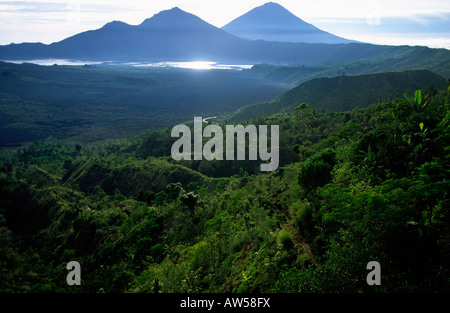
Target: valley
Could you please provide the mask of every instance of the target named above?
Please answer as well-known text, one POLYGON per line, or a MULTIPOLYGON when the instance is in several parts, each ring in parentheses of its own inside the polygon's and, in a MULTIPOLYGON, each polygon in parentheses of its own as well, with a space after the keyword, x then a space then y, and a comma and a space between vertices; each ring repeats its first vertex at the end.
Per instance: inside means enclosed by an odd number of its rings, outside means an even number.
POLYGON ((245 104, 271 99, 288 88, 282 84, 272 83, 250 73, 237 70, 199 70, 176 68, 100 67, 91 65, 83 66, 42 66, 27 64, 0 63, 0 110, 2 117, 0 125, 0 146, 16 146, 29 141, 50 138, 71 140, 85 143, 134 136, 149 129, 171 126, 190 120, 195 116, 226 116, 245 104))

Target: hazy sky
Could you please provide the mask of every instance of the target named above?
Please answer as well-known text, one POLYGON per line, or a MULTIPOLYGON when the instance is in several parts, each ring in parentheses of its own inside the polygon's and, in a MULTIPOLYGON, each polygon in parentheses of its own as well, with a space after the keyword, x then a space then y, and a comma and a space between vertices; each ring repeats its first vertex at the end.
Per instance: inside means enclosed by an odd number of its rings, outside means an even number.
MULTIPOLYGON (((257 6, 264 4, 268 0, 147 0, 78 0, 56 1, 52 0, 18 1, 0 0, 0 44, 27 42, 37 42, 52 43, 83 31, 100 28, 107 22, 118 20, 135 25, 161 11, 177 6, 183 10, 196 15, 219 28, 257 6)), ((383 44, 415 44, 450 48, 450 0, 377 0, 347 0, 343 1, 329 0, 274 0, 297 16, 321 29, 350 39, 383 44)))

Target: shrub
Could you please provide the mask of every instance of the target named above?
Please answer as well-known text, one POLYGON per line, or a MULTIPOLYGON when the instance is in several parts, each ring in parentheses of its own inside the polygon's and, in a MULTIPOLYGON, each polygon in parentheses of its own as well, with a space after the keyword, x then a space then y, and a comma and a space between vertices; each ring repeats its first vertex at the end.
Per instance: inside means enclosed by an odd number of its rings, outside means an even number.
POLYGON ((331 179, 331 172, 333 168, 336 163, 335 156, 335 151, 332 149, 326 149, 321 153, 313 157, 309 158, 302 166, 299 173, 298 178, 298 182, 308 193, 314 190, 319 187, 323 186, 328 183, 331 179))
POLYGON ((288 250, 292 248, 293 247, 292 234, 288 231, 283 229, 278 233, 277 240, 277 245, 281 245, 284 249, 288 250))

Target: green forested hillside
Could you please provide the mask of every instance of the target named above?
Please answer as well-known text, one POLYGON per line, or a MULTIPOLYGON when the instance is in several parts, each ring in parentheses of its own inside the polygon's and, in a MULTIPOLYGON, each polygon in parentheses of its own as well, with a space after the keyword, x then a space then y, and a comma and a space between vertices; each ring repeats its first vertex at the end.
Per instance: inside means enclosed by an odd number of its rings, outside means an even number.
POLYGON ((254 164, 239 161, 221 164, 204 161, 176 163, 169 157, 172 140, 165 129, 150 131, 135 138, 102 145, 82 145, 63 142, 41 141, 13 150, 2 150, 0 162, 0 291, 6 292, 338 292, 450 292, 450 217, 448 192, 450 185, 449 131, 450 89, 432 93, 410 92, 403 97, 346 112, 322 113, 305 104, 294 110, 248 121, 253 124, 280 125, 280 150, 281 166, 277 171, 265 173, 254 170, 254 164), (370 286, 366 283, 367 265, 371 261, 379 262, 382 269, 382 286, 370 286), (68 286, 66 264, 73 260, 81 264, 82 286, 68 286))
POLYGON ((311 106, 315 110, 319 112, 338 112, 347 111, 357 108, 362 108, 379 102, 391 100, 402 95, 406 91, 410 92, 417 89, 430 90, 437 90, 446 88, 447 82, 444 78, 432 72, 424 70, 416 70, 412 71, 396 72, 370 74, 351 76, 343 75, 331 78, 322 77, 313 79, 303 83, 296 87, 282 94, 273 100, 268 102, 263 102, 249 105, 239 109, 228 118, 232 121, 241 121, 260 116, 266 116, 277 112, 284 111, 290 112, 296 107, 304 102, 311 106))

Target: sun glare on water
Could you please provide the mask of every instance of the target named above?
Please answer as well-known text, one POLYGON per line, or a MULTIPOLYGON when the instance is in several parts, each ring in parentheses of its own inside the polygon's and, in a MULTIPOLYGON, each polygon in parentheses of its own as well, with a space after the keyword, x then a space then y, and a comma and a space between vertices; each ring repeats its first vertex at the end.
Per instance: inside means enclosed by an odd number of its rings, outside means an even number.
POLYGON ((165 67, 176 67, 181 68, 201 70, 224 69, 246 69, 251 68, 251 65, 236 65, 218 64, 217 62, 209 61, 190 61, 186 62, 162 62, 156 63, 138 64, 135 66, 142 66, 165 67))
POLYGON ((178 67, 193 69, 203 70, 214 69, 215 67, 215 62, 201 61, 193 61, 191 62, 179 62, 178 67))
POLYGON ((119 63, 108 61, 83 61, 79 60, 57 59, 39 59, 37 60, 7 60, 6 62, 16 63, 20 64, 25 62, 32 63, 44 66, 59 65, 71 65, 75 66, 86 65, 104 65, 119 66, 121 65, 139 67, 170 67, 190 69, 199 70, 203 70, 224 69, 233 70, 250 69, 253 65, 236 65, 222 64, 212 61, 197 61, 175 62, 171 61, 157 62, 131 62, 119 63))

